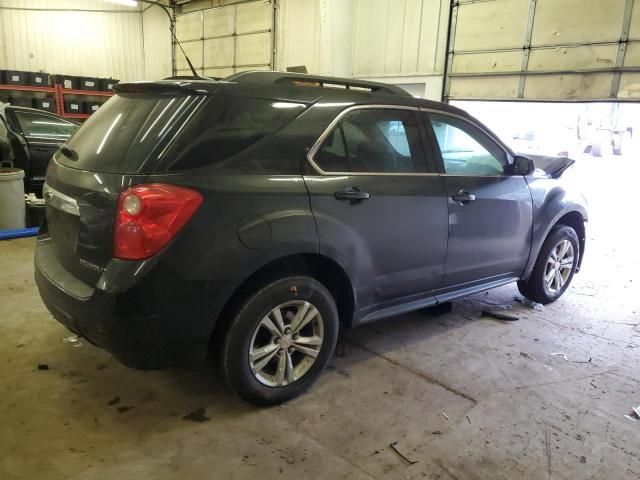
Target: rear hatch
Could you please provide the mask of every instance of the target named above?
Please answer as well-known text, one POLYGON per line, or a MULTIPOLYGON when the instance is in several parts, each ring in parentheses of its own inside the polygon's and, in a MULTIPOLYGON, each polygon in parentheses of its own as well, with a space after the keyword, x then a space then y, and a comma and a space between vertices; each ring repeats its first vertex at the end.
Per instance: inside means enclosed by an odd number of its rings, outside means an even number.
POLYGON ((41 230, 41 234, 48 234, 57 259, 66 269, 88 284, 95 285, 112 257, 114 217, 119 193, 126 187, 140 183, 151 173, 157 160, 205 97, 196 93, 161 89, 152 93, 124 93, 116 95, 90 117, 76 133, 54 156, 48 168, 45 187, 47 219, 41 230))
MULTIPOLYGON (((222 184, 203 180, 211 175, 251 173, 263 175, 267 172, 297 171, 298 157, 282 155, 282 148, 261 148, 278 135, 272 135, 304 112, 309 103, 277 98, 260 88, 246 88, 222 82, 160 82, 118 85, 118 93, 96 112, 54 156, 47 171, 45 194, 47 205, 47 221, 41 233, 49 233, 53 251, 64 268, 88 284, 95 285, 113 257, 114 228, 120 192, 129 187, 141 183, 168 183, 194 189, 205 197, 222 184)), ((120 251, 119 258, 147 258, 140 256, 125 256, 120 251)), ((135 243, 131 238, 127 241, 131 246, 135 243)))

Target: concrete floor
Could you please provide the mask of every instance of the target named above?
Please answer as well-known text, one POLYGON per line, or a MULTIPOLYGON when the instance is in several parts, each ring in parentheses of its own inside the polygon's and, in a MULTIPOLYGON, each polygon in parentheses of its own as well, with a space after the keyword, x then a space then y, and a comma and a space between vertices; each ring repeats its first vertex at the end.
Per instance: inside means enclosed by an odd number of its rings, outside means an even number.
POLYGON ((624 418, 640 400, 640 286, 635 193, 638 170, 631 161, 585 159, 576 170, 586 188, 592 191, 587 258, 569 293, 555 304, 536 311, 515 302, 516 288, 509 286, 455 302, 453 313, 434 318, 421 311, 348 332, 339 355, 311 391, 288 405, 260 410, 231 396, 211 369, 198 372, 139 372, 122 367, 106 353, 84 342, 68 343, 69 333, 52 319, 39 300, 32 276, 33 239, 0 242, 0 473, 1 479, 233 479, 258 478, 387 479, 640 479, 640 423, 624 418), (493 305, 512 305, 519 322, 503 322, 481 317, 479 311, 493 305), (410 464, 391 448, 391 443, 415 464, 410 464), (614 184, 613 171, 625 172, 614 184), (48 364, 49 370, 37 370, 40 363, 48 364), (567 360, 551 353, 566 353, 567 360))

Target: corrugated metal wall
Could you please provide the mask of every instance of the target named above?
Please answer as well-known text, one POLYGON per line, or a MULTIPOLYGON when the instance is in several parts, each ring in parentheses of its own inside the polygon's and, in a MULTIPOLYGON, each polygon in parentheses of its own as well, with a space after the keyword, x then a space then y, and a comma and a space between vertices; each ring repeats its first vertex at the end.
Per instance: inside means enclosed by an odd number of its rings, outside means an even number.
POLYGON ((1 0, 0 5, 0 68, 57 73, 86 76, 112 77, 124 80, 137 80, 145 78, 144 67, 142 17, 140 10, 98 0, 1 0))
POLYGON ((145 8, 142 14, 144 53, 144 80, 155 80, 165 78, 172 75, 171 53, 172 47, 169 26, 169 18, 161 8, 150 6, 145 8))
POLYGON ((461 0, 453 10, 452 33, 452 49, 447 94, 453 99, 590 100, 620 100, 640 98, 640 0, 498 0, 479 2, 475 0, 461 0))
POLYGON ((288 67, 304 65, 309 73, 322 74, 329 74, 329 65, 323 65, 322 56, 322 50, 328 48, 327 42, 322 42, 320 15, 322 7, 320 0, 279 0, 276 32, 277 40, 277 58, 276 67, 280 70, 284 70, 288 67))
POLYGON ((449 8, 449 0, 356 0, 354 51, 354 72, 355 76, 416 75, 435 73, 442 75, 444 71, 444 65, 449 8))

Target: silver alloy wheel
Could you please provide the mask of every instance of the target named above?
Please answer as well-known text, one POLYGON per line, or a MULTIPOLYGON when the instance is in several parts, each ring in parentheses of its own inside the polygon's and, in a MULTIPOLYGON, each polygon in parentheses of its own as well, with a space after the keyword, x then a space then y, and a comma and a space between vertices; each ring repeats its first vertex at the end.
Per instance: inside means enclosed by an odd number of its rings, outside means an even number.
POLYGON ((574 260, 574 248, 570 241, 565 239, 560 242, 552 249, 545 268, 544 282, 546 290, 553 295, 557 294, 564 286, 568 280, 572 271, 574 260))
POLYGON ((314 363, 322 347, 324 332, 324 326, 322 318, 318 310, 310 303, 301 299, 284 303, 271 310, 259 323, 250 342, 249 355, 249 362, 251 370, 257 380, 263 384, 272 387, 280 387, 288 385, 299 379, 307 373, 314 363))

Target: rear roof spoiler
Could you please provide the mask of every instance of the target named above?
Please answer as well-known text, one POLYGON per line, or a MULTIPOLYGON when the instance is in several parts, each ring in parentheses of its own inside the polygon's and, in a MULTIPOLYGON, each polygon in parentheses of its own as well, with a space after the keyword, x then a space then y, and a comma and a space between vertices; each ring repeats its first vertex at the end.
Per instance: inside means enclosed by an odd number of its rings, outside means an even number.
POLYGON ((408 97, 412 96, 402 88, 389 84, 353 79, 340 78, 288 72, 260 71, 245 71, 228 76, 223 80, 227 82, 246 83, 266 85, 282 85, 308 87, 335 88, 342 89, 408 97))
POLYGON ((168 94, 172 93, 177 94, 210 94, 218 87, 218 82, 211 80, 193 80, 183 79, 179 80, 145 81, 126 83, 120 82, 112 87, 114 92, 118 94, 125 93, 151 93, 168 94))

